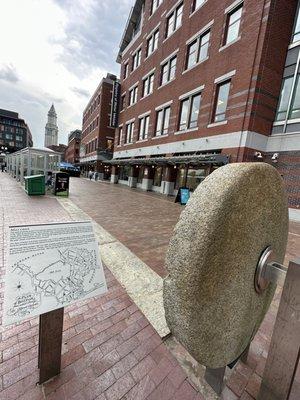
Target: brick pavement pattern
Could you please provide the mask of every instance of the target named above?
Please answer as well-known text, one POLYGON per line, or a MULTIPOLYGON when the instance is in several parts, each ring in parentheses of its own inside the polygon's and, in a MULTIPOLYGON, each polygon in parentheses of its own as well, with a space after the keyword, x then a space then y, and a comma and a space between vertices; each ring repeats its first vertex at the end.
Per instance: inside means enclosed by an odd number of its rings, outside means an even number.
MULTIPOLYGON (((42 399, 61 400, 69 399, 78 400, 143 400, 203 400, 204 398, 198 391, 195 384, 187 375, 147 320, 107 268, 104 269, 108 285, 108 293, 99 297, 78 302, 65 309, 63 341, 62 370, 60 376, 41 387, 35 385, 38 380, 37 360, 38 328, 38 317, 13 326, 0 327, 1 342, 0 347, 0 400, 38 400, 42 399)), ((20 186, 11 178, 5 174, 0 174, 0 213, 2 234, 0 247, 1 257, 1 303, 3 299, 5 254, 2 250, 7 247, 7 227, 11 224, 42 223, 71 220, 69 216, 53 197, 28 197, 20 186)), ((280 293, 278 291, 274 303, 252 345, 247 365, 239 363, 229 380, 222 397, 223 400, 254 400, 258 391, 268 348, 270 337, 280 293)), ((89 214, 101 224, 107 203, 115 207, 116 215, 110 209, 106 219, 111 218, 113 228, 117 229, 119 219, 127 234, 130 222, 123 218, 125 213, 119 211, 120 205, 117 200, 121 197, 126 201, 127 210, 137 209, 144 200, 151 210, 145 193, 142 201, 139 195, 131 205, 132 198, 129 191, 114 192, 114 200, 109 193, 110 187, 103 184, 99 185, 85 181, 77 180, 71 187, 71 198, 76 202, 89 201, 93 191, 96 198, 90 205, 89 214), (96 200, 104 210, 98 215, 96 200), (78 193, 78 186, 82 185, 78 193)), ((163 214, 174 217, 178 207, 174 205, 175 212, 171 210, 171 203, 150 195, 149 199, 162 209, 158 212, 161 223, 163 214)), ((137 223, 136 236, 142 229, 142 220, 131 216, 137 223)), ((153 238, 158 232, 159 217, 155 219, 153 238)), ((299 399, 300 385, 294 391, 293 400, 299 399)), ((171 227, 165 228, 167 221, 161 226, 162 232, 170 231, 171 227)))

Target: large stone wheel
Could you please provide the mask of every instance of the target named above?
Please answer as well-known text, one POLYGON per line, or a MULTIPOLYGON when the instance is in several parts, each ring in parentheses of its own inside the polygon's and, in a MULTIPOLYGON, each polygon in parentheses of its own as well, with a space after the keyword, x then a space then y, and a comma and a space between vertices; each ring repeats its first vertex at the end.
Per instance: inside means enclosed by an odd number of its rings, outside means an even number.
POLYGON ((288 231, 288 210, 282 180, 276 169, 266 163, 241 163, 228 165, 215 171, 200 184, 183 211, 177 224, 167 252, 166 265, 169 274, 164 281, 164 303, 167 322, 172 333, 199 363, 211 368, 219 368, 227 365, 237 359, 243 352, 257 331, 273 298, 275 285, 271 284, 263 293, 259 294, 255 291, 254 278, 257 264, 260 256, 267 246, 272 247, 276 261, 283 262, 286 248, 288 231))

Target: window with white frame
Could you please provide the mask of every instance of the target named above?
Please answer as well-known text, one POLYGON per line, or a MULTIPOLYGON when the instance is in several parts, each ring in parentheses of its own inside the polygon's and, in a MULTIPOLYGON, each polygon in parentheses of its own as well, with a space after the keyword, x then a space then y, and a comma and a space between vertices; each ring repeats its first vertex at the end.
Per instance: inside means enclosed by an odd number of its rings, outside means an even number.
POLYGON ((172 80, 175 78, 176 71, 177 57, 176 55, 172 57, 162 65, 161 72, 161 85, 163 85, 172 80))
POLYGON ((153 14, 162 2, 162 0, 152 0, 151 7, 151 15, 153 14))
POLYGON ((136 51, 132 58, 132 71, 133 71, 137 68, 138 68, 141 63, 141 49, 140 49, 136 51))
POLYGON ((122 94, 124 95, 121 95, 120 107, 120 111, 124 110, 126 101, 126 94, 122 94))
POLYGON ((129 106, 130 106, 136 103, 137 101, 138 90, 138 86, 136 84, 136 86, 132 88, 129 92, 129 106))
POLYGON ((123 75, 123 79, 126 79, 128 75, 128 63, 126 63, 125 65, 124 63, 123 75))
POLYGON ((149 124, 150 120, 150 116, 148 114, 147 116, 141 117, 139 120, 139 140, 144 140, 148 138, 149 124))
POLYGON ((153 92, 154 80, 154 73, 153 73, 149 75, 143 80, 143 97, 144 97, 152 93, 153 92))
POLYGON ((155 136, 160 136, 168 134, 169 125, 170 115, 170 106, 168 106, 157 111, 156 118, 156 123, 155 136))
POLYGON ((147 57, 153 53, 158 47, 159 31, 159 29, 158 29, 148 38, 147 43, 147 57))
POLYGON ((118 136, 118 140, 117 145, 121 145, 123 132, 123 128, 121 125, 119 128, 118 136))
POLYGON ((198 119, 200 107, 201 99, 201 93, 197 93, 189 96, 181 101, 180 111, 179 124, 179 131, 183 131, 189 129, 196 128, 198 124, 198 119))
POLYGON ((133 138, 134 126, 134 122, 131 122, 126 125, 126 132, 125 143, 133 143, 133 138))
POLYGON ((280 97, 277 110, 276 121, 282 121, 286 119, 288 112, 288 110, 292 88, 293 84, 294 76, 290 76, 283 79, 280 97))
POLYGON ((226 45, 234 41, 239 38, 241 19, 242 15, 243 3, 239 4, 235 9, 228 13, 227 18, 225 36, 224 45, 226 45))
POLYGON ((210 36, 210 30, 208 30, 190 43, 188 45, 187 50, 187 54, 186 69, 188 69, 192 67, 198 63, 204 60, 208 57, 208 53, 210 36))
POLYGON ((193 5, 192 11, 194 11, 201 7, 207 0, 194 0, 193 5))
POLYGON ((174 11, 167 17, 166 32, 166 37, 168 37, 176 30, 181 26, 182 22, 183 7, 183 3, 180 4, 180 5, 176 7, 174 11))
POLYGON ((292 43, 296 42, 300 40, 300 7, 298 6, 297 14, 294 27, 292 39, 292 43))
POLYGON ((227 80, 227 81, 219 83, 217 86, 215 103, 214 105, 213 122, 218 122, 225 121, 226 119, 226 114, 229 95, 230 90, 231 80, 227 80))

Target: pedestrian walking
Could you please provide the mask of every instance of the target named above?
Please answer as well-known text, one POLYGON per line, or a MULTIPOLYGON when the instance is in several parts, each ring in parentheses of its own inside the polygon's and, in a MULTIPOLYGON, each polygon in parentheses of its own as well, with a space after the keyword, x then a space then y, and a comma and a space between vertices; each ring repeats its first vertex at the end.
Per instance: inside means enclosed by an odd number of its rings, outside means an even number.
POLYGON ((96 171, 94 174, 94 178, 96 182, 98 179, 98 172, 96 171))
POLYGON ((4 172, 5 168, 5 163, 3 163, 5 162, 1 163, 1 172, 4 172))
POLYGON ((93 171, 91 169, 88 174, 89 179, 92 180, 93 175, 93 171))

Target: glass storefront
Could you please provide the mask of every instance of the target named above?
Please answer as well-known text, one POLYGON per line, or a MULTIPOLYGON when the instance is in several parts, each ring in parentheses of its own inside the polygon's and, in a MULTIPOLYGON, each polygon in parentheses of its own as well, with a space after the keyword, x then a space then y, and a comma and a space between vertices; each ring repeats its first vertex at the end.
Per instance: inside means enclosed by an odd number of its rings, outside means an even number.
POLYGON ((121 168, 120 166, 119 175, 119 180, 121 180, 128 181, 129 179, 130 166, 122 166, 121 168))
POLYGON ((162 178, 162 167, 156 167, 155 169, 153 185, 156 186, 161 186, 162 178))
POLYGON ((180 189, 178 188, 181 187, 185 186, 186 181, 186 177, 187 171, 186 167, 179 167, 177 174, 175 186, 176 189, 180 189))
POLYGON ((178 169, 175 187, 177 189, 180 187, 186 187, 193 191, 197 188, 200 183, 204 180, 208 173, 208 169, 203 167, 181 167, 178 169))
POLYGON ((202 168, 198 169, 197 167, 193 168, 189 168, 187 173, 186 186, 187 187, 192 191, 194 191, 201 182, 205 179, 207 170, 202 168))
POLYGON ((142 184, 144 173, 144 168, 145 167, 141 166, 139 168, 138 178, 137 179, 137 183, 138 183, 142 184))

